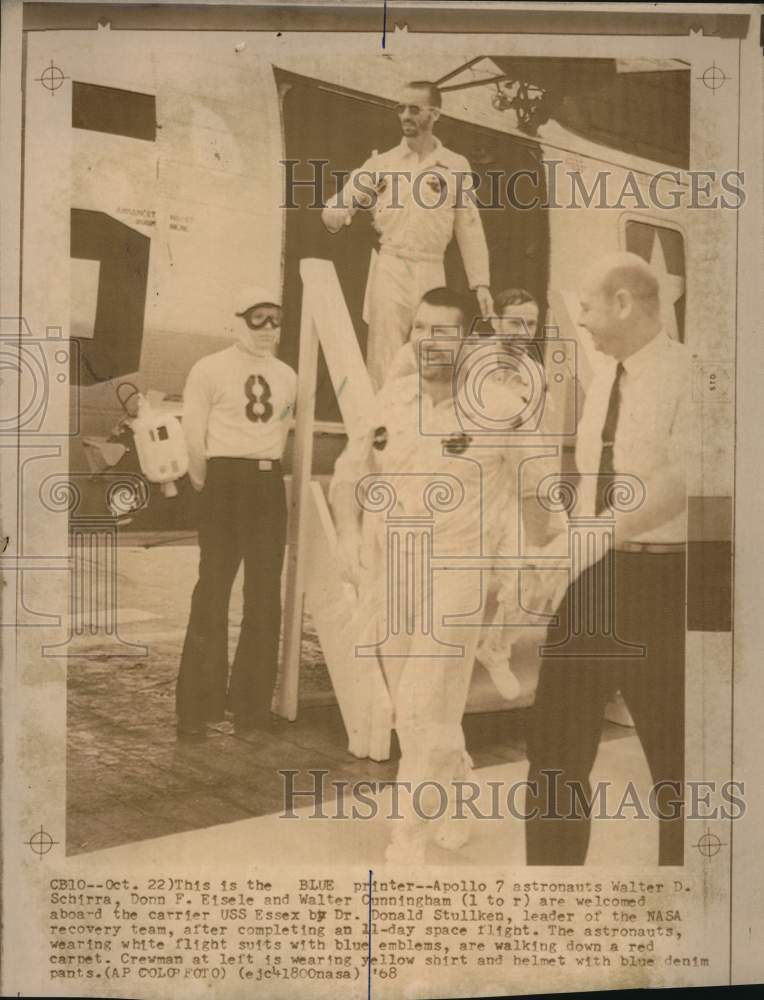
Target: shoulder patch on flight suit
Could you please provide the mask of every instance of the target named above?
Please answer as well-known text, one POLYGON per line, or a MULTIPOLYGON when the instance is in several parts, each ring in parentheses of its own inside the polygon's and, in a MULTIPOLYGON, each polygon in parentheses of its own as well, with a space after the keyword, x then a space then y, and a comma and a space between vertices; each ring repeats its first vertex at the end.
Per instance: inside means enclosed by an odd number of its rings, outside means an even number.
POLYGON ((426 173, 426 185, 434 192, 440 193, 447 188, 447 181, 438 173, 434 171, 426 173))

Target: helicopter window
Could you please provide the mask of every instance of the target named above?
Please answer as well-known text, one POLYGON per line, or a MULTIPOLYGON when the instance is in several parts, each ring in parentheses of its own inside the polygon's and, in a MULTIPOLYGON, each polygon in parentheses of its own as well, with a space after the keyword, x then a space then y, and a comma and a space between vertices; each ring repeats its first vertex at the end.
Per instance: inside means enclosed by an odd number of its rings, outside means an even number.
POLYGON ((156 141, 156 100, 155 95, 81 82, 73 80, 72 91, 72 127, 150 141, 156 141))
MULTIPOLYGON (((150 238, 105 212, 81 208, 71 208, 71 221, 72 293, 71 336, 79 342, 80 369, 71 372, 71 382, 78 385, 98 384, 137 371, 140 363, 148 273, 150 238)), ((74 81, 72 85, 72 127, 147 142, 156 142, 156 95, 74 81)))
POLYGON ((71 212, 71 255, 73 259, 97 262, 99 266, 92 330, 83 330, 78 338, 82 365, 75 384, 90 384, 102 382, 137 371, 139 367, 143 333, 150 244, 150 238, 103 212, 73 208, 71 212))

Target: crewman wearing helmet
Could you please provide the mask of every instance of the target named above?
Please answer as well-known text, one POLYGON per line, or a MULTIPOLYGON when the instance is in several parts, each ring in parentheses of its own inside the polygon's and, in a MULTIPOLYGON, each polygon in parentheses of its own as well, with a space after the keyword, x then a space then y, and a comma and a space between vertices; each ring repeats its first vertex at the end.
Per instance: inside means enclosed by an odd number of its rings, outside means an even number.
POLYGON ((276 675, 281 613, 280 585, 286 538, 287 511, 281 461, 295 407, 297 378, 293 369, 276 357, 281 327, 281 296, 274 289, 244 288, 236 304, 237 339, 233 345, 200 359, 190 371, 184 391, 183 424, 189 452, 189 477, 194 488, 201 493, 199 534, 200 562, 176 689, 176 706, 179 738, 200 739, 206 735, 205 724, 224 721, 226 709, 233 714, 235 732, 242 733, 268 725, 276 675), (244 563, 244 595, 241 631, 229 678, 228 641, 228 614, 231 589, 242 559, 244 563))

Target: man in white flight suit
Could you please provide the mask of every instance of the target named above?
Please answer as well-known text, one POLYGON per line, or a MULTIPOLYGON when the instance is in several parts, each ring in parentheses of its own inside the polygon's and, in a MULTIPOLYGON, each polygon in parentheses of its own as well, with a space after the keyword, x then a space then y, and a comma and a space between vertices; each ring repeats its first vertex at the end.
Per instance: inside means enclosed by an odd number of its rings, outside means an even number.
POLYGON ((466 158, 444 147, 432 131, 440 114, 441 96, 435 84, 414 81, 403 88, 397 110, 403 135, 400 145, 371 157, 351 175, 345 186, 322 212, 323 223, 332 234, 351 223, 357 208, 371 208, 380 246, 369 275, 366 298, 368 320, 367 367, 376 390, 384 384, 392 358, 407 340, 413 316, 425 291, 445 285, 444 256, 453 235, 457 239, 470 289, 475 291, 482 315, 489 316, 492 311, 488 249, 479 212, 469 194, 472 184, 470 164, 466 158))
MULTIPOLYGON (((401 749, 398 782, 411 782, 412 794, 399 800, 403 821, 397 823, 385 857, 390 861, 421 862, 431 831, 440 846, 454 848, 462 845, 453 835, 464 822, 448 823, 454 808, 439 808, 454 790, 453 782, 467 778, 470 766, 461 726, 480 629, 473 623, 456 624, 453 619, 471 614, 481 607, 492 555, 507 545, 507 536, 517 533, 519 452, 485 436, 479 414, 473 419, 461 381, 475 351, 485 353, 484 341, 463 342, 457 334, 469 327, 465 300, 444 287, 426 292, 415 315, 410 337, 418 359, 417 372, 388 382, 375 399, 374 412, 366 426, 350 429, 347 447, 337 461, 330 493, 344 575, 358 590, 356 658, 359 670, 372 661, 362 657, 377 654, 393 701, 394 723, 401 749), (392 556, 388 528, 396 522, 403 525, 397 555, 392 556), (453 557, 451 566, 428 571, 430 548, 433 557, 453 557), (486 569, 458 568, 460 556, 472 563, 486 556, 486 569), (420 796, 419 811, 415 792, 436 781, 441 787, 420 796), (408 567, 398 581, 394 566, 408 567), (445 817, 438 827, 422 816, 436 818, 445 817), (366 509, 362 526, 359 503, 366 509)), ((524 404, 510 384, 498 381, 491 387, 484 386, 481 401, 493 427, 513 428, 524 404)))

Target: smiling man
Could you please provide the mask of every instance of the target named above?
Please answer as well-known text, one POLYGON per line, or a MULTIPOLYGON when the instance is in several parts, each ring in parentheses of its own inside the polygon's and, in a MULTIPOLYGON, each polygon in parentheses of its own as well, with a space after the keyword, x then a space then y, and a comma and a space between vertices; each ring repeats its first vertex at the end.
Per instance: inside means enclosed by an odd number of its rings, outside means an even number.
POLYGON ((296 398, 296 373, 274 356, 280 340, 281 308, 278 292, 250 287, 241 293, 235 311, 239 330, 236 343, 197 362, 191 370, 184 390, 183 425, 189 452, 189 474, 193 487, 201 493, 199 578, 194 591, 176 691, 179 738, 204 738, 206 722, 223 721, 226 707, 233 713, 235 731, 242 732, 267 725, 276 673, 281 612, 280 583, 286 536, 286 504, 281 462, 296 398), (228 683, 228 608, 232 584, 243 559, 244 563, 244 606, 240 637, 228 683))
POLYGON ((479 394, 468 383, 498 351, 484 338, 463 336, 470 328, 470 303, 445 287, 427 291, 415 313, 410 340, 417 370, 387 382, 375 400, 370 421, 350 429, 347 447, 336 463, 330 494, 344 576, 359 593, 355 623, 357 665, 364 670, 368 656, 377 656, 391 696, 401 755, 397 780, 411 783, 413 801, 402 802, 403 822, 394 823, 386 860, 413 863, 423 860, 430 834, 441 847, 455 849, 464 843, 465 821, 428 822, 456 781, 466 778, 470 766, 461 725, 480 631, 463 616, 482 607, 489 568, 480 569, 480 560, 497 552, 502 544, 515 551, 508 537, 518 532, 519 451, 496 440, 496 428, 512 429, 525 404, 509 384, 496 380, 485 381, 479 394), (459 564, 463 556, 473 561, 468 569, 459 564), (432 570, 430 558, 438 558, 438 568, 432 570), (472 409, 479 396, 482 410, 472 409))
POLYGON ((351 223, 357 209, 370 209, 379 239, 379 252, 373 264, 367 288, 368 327, 367 364, 373 384, 378 390, 386 379, 392 358, 406 341, 416 309, 425 291, 445 285, 444 256, 451 239, 456 236, 470 288, 475 291, 481 312, 486 317, 492 312, 488 251, 479 212, 468 193, 472 185, 470 164, 466 158, 444 147, 432 132, 440 114, 441 96, 435 84, 418 80, 403 87, 396 108, 402 134, 400 144, 381 154, 374 155, 352 174, 344 188, 321 213, 326 228, 334 234, 351 223))

